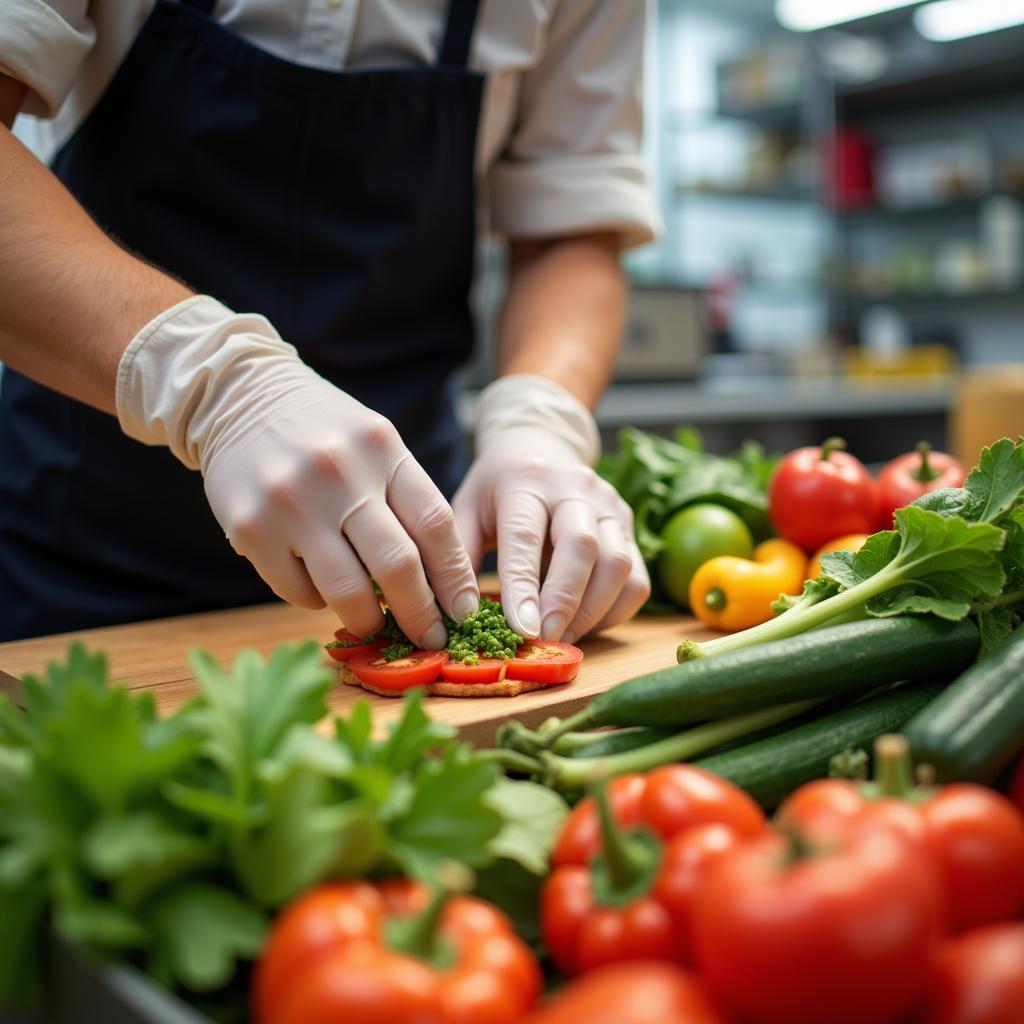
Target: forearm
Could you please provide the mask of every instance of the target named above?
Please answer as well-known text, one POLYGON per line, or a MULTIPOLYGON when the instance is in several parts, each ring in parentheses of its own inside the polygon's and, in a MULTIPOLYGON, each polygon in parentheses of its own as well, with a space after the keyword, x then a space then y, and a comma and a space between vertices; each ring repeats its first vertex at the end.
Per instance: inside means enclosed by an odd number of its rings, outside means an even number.
POLYGON ((8 131, 25 92, 22 85, 0 74, 0 224, 5 225, 0 235, 0 361, 41 383, 110 413, 114 411, 116 372, 122 353, 136 333, 157 314, 192 294, 178 282, 127 253, 102 232, 56 178, 8 131))
POLYGON ((509 283, 498 331, 498 358, 500 374, 535 374, 555 381, 592 409, 597 403, 614 370, 625 323, 627 288, 619 260, 618 240, 616 235, 593 234, 548 241, 512 241, 509 246, 509 283))

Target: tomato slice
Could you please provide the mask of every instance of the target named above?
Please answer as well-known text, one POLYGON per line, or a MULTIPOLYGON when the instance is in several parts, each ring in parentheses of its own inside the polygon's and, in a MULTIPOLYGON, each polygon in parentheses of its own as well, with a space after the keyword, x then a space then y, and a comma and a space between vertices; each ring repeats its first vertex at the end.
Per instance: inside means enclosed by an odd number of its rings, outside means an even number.
POLYGON ((371 651, 378 651, 389 643, 386 639, 371 639, 367 641, 344 629, 338 629, 335 633, 336 640, 350 646, 326 647, 327 653, 338 662, 349 662, 355 654, 371 651))
POLYGON ((535 641, 526 643, 519 647, 515 657, 509 661, 506 673, 507 678, 542 683, 561 683, 571 681, 578 673, 583 654, 580 649, 568 643, 535 641))
POLYGON ((474 665, 450 660, 441 667, 441 674, 444 679, 451 682, 470 684, 486 684, 498 682, 505 676, 505 670, 509 662, 501 659, 480 658, 478 664, 474 665))
POLYGON ((349 662, 349 668, 358 680, 378 688, 399 692, 413 687, 430 684, 441 675, 441 668, 449 658, 447 652, 415 650, 405 656, 388 662, 377 649, 354 655, 349 662))

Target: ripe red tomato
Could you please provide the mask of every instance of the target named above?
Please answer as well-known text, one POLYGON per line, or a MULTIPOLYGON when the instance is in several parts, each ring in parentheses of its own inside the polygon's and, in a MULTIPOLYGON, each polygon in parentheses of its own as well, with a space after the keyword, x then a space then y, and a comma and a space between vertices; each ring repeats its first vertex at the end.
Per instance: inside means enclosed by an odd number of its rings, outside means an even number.
POLYGON ((1024 911, 1024 819, 1006 798, 986 787, 969 784, 953 784, 945 787, 922 807, 929 844, 936 857, 950 897, 951 924, 956 931, 1011 919, 1024 911))
POLYGON ((815 551, 831 540, 844 534, 873 533, 876 524, 878 500, 875 482, 859 460, 842 450, 843 442, 839 439, 831 439, 822 446, 798 449, 782 459, 773 475, 769 488, 769 511, 772 524, 778 534, 810 552, 815 551))
POLYGON ((892 529, 894 512, 927 493, 942 488, 963 486, 967 473, 965 467, 951 455, 941 452, 932 452, 926 442, 920 442, 917 451, 900 456, 888 463, 879 475, 877 482, 879 506, 878 530, 892 529))
POLYGON ((494 683, 502 678, 507 668, 507 661, 500 659, 480 658, 477 664, 468 664, 463 662, 449 660, 441 666, 441 677, 448 681, 473 685, 494 683))
POLYGON ((920 870, 917 847, 891 829, 863 827, 850 829, 821 850, 800 850, 789 836, 774 831, 749 841, 716 866, 705 882, 696 905, 697 958, 704 979, 724 1007, 751 1024, 893 1024, 909 1012, 923 994, 941 934, 940 912, 931 876, 920 870))
POLYGON ((295 900, 276 920, 254 974, 253 983, 253 1002, 258 1020, 265 1021, 271 1019, 300 968, 340 943, 360 939, 371 941, 377 934, 384 906, 380 892, 364 882, 320 886, 295 900))
POLYGON ((440 676, 442 666, 449 658, 447 652, 429 651, 414 651, 403 657, 390 661, 385 660, 378 650, 370 650, 354 656, 349 662, 349 668, 359 681, 382 689, 401 691, 433 682, 440 676))
POLYGON ((905 838, 912 840, 937 870, 949 925, 954 931, 1012 919, 1024 909, 1024 819, 1007 799, 989 788, 965 783, 945 786, 917 804, 896 798, 866 800, 852 783, 836 780, 818 780, 800 788, 779 808, 778 821, 824 842, 851 824, 883 824, 897 829, 905 838))
POLYGON ((680 960, 692 965, 696 959, 696 928, 695 921, 696 905, 705 882, 711 871, 747 840, 727 824, 709 823, 689 828, 668 842, 663 852, 661 869, 652 889, 652 895, 657 903, 666 909, 675 926, 675 939, 679 947, 680 960))
POLYGON ((942 949, 930 989, 930 999, 919 1024, 1020 1024, 1024 1019, 1024 922, 990 926, 972 931, 949 942, 942 949))
POLYGON ((570 644, 560 642, 539 641, 525 643, 517 649, 516 656, 508 662, 506 677, 510 679, 551 684, 568 682, 575 678, 578 673, 583 654, 580 649, 570 644))
POLYGON ((328 654, 337 661, 344 663, 350 661, 354 655, 369 652, 375 652, 387 645, 388 640, 381 640, 361 638, 344 629, 339 629, 335 631, 335 640, 345 645, 337 647, 327 646, 328 654))
POLYGON ((630 962, 602 967, 575 980, 560 990, 549 1004, 525 1019, 521 1024, 726 1024, 725 1020, 711 1004, 698 979, 689 972, 669 964, 657 962, 630 962))
POLYGON ((759 835, 765 830, 765 816, 761 808, 745 791, 716 775, 687 764, 670 764, 649 772, 640 807, 640 819, 664 839, 669 839, 686 829, 705 823, 721 823, 729 826, 744 838, 759 835))

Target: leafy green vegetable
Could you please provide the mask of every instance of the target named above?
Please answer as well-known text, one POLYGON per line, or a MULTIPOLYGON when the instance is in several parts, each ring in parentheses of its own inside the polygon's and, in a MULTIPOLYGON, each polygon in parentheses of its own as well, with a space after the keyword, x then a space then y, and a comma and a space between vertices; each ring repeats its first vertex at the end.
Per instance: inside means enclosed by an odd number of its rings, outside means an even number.
POLYGON ((568 813, 568 806, 562 797, 551 789, 533 782, 500 779, 490 789, 486 798, 488 804, 498 812, 505 825, 489 844, 493 855, 517 862, 526 870, 538 876, 546 874, 550 854, 557 836, 568 813))
POLYGON ((835 552, 822 557, 822 580, 807 583, 801 597, 778 602, 776 618, 752 629, 703 644, 687 644, 688 654, 697 657, 791 636, 854 617, 929 613, 955 622, 973 613, 979 614, 985 649, 998 640, 1015 620, 1002 609, 1024 600, 1024 560, 1024 444, 1004 439, 986 449, 962 488, 937 490, 895 513, 896 529, 874 534, 857 553, 835 552))
MULTIPOLYGON (((765 456, 763 449, 755 442, 747 441, 736 455, 723 458, 706 453, 695 430, 684 428, 678 430, 674 439, 665 439, 628 426, 620 432, 618 451, 604 456, 598 466, 599 473, 615 487, 633 510, 637 545, 648 564, 656 560, 663 546, 660 532, 670 517, 683 506, 699 502, 711 502, 728 507, 742 518, 755 536, 762 539, 770 534, 767 512, 766 485, 777 460, 765 456)), ((649 604, 652 608, 664 604, 656 593, 649 604)))
POLYGON ((135 960, 165 984, 207 994, 224 986, 259 952, 269 913, 306 888, 330 878, 399 871, 430 879, 443 859, 455 858, 484 870, 509 858, 543 872, 560 808, 545 797, 510 788, 491 761, 458 742, 454 728, 428 718, 419 691, 408 695, 401 715, 383 738, 375 738, 369 704, 360 702, 329 738, 313 728, 327 713, 325 699, 333 678, 315 641, 280 648, 268 660, 245 650, 228 670, 201 651, 190 655, 200 692, 194 700, 168 719, 158 719, 152 698, 108 683, 106 660, 75 644, 63 664, 49 666, 44 678, 24 680, 25 710, 0 695, 0 935, 0 1004, 30 986, 38 936, 48 927, 75 943, 135 960), (538 818, 527 825, 527 803, 533 801, 538 818))

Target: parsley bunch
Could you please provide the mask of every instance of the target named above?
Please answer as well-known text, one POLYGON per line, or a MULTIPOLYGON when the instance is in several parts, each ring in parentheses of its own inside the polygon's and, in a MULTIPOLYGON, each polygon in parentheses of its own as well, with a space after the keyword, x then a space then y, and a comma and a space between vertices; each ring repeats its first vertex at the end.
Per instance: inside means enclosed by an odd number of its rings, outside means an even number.
POLYGON ((163 984, 197 993, 220 993, 261 950, 270 913, 305 889, 330 878, 394 872, 430 879, 443 859, 456 859, 487 874, 499 864, 540 876, 566 808, 559 798, 535 784, 505 780, 493 761, 457 741, 455 730, 426 716, 418 690, 407 696, 402 716, 382 739, 374 735, 369 703, 359 703, 329 737, 313 727, 327 715, 325 699, 334 678, 313 642, 279 647, 266 662, 254 651, 243 651, 229 671, 204 652, 192 652, 191 663, 201 694, 169 718, 158 719, 152 696, 109 684, 105 658, 74 645, 65 663, 50 665, 44 678, 24 679, 24 711, 0 695, 0 1006, 21 994, 37 975, 40 940, 48 928, 77 945, 132 960, 163 984))

